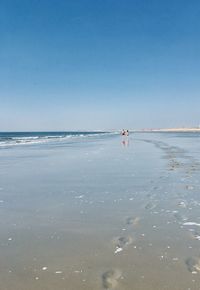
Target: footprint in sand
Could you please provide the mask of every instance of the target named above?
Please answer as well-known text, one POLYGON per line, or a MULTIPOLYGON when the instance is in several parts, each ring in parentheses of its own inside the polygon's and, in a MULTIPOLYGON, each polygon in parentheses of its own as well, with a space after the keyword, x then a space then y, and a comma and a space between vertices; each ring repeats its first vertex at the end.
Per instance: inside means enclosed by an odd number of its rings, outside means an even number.
POLYGON ((121 271, 115 269, 111 269, 111 270, 106 271, 108 272, 103 273, 102 278, 102 282, 104 290, 105 289, 112 289, 116 287, 118 285, 118 281, 121 277, 122 276, 121 271))
POLYGON ((128 236, 129 237, 121 236, 123 237, 119 237, 115 238, 113 242, 116 248, 115 250, 115 254, 122 251, 124 249, 131 244, 132 244, 133 240, 132 238, 128 236))
POLYGON ((150 208, 150 210, 155 208, 156 207, 156 203, 150 202, 146 204, 145 209, 149 210, 150 208))
POLYGON ((190 232, 192 238, 196 240, 200 241, 200 231, 196 230, 190 232))
POLYGON ((185 261, 188 271, 189 271, 194 274, 197 274, 195 273, 200 272, 200 259, 199 257, 195 258, 197 257, 191 257, 185 260, 187 261, 185 261))
POLYGON ((193 190, 194 188, 194 186, 192 185, 187 185, 184 187, 188 190, 193 190))
POLYGON ((184 222, 188 220, 189 219, 185 216, 179 213, 175 213, 174 216, 175 219, 179 222, 184 222))
POLYGON ((188 204, 187 201, 183 200, 181 201, 179 201, 177 205, 180 207, 185 208, 187 208, 188 204))
POLYGON ((137 226, 139 224, 140 218, 141 217, 128 217, 126 220, 126 225, 130 225, 137 226))
POLYGON ((170 159, 169 166, 169 170, 174 170, 181 167, 181 164, 175 160, 173 158, 171 161, 170 159))

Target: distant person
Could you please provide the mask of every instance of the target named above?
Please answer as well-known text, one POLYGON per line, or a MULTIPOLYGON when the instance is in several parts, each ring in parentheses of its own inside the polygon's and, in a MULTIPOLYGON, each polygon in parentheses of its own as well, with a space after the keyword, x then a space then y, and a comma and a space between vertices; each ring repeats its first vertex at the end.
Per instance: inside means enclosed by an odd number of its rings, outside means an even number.
POLYGON ((124 130, 121 131, 121 135, 124 136, 129 136, 129 130, 122 129, 124 130))
POLYGON ((126 135, 126 131, 124 129, 121 131, 121 135, 124 136, 126 135))

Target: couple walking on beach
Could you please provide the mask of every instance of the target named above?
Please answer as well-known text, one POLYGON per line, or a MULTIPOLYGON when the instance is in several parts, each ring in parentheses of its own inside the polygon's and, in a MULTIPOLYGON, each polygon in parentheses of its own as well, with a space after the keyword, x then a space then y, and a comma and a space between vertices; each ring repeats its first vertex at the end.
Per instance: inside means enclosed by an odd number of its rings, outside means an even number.
POLYGON ((130 131, 126 130, 123 129, 121 133, 122 136, 129 136, 129 132, 130 131))

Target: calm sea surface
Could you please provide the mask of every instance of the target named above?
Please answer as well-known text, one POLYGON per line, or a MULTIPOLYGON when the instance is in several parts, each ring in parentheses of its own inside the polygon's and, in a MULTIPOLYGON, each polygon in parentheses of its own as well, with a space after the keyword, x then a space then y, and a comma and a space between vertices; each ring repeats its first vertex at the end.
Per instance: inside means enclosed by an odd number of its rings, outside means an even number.
POLYGON ((115 133, 97 132, 52 132, 36 133, 0 133, 0 290, 99 290, 103 289, 134 290, 195 290, 200 289, 200 134, 194 133, 136 133, 124 138, 115 133))

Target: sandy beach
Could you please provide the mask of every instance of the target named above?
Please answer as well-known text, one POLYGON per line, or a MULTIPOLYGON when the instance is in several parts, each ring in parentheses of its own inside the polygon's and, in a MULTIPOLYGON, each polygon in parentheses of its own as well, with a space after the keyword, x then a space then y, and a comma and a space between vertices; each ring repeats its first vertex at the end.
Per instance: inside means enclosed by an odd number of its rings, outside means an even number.
POLYGON ((174 133, 167 134, 159 133, 135 133, 125 138, 116 134, 105 134, 101 136, 83 137, 36 144, 26 144, 0 148, 0 229, 1 233, 0 254, 0 290, 78 290, 100 290, 105 289, 136 290, 178 290, 199 289, 200 281, 200 258, 199 254, 200 236, 200 198, 199 193, 200 183, 199 133, 174 133))

